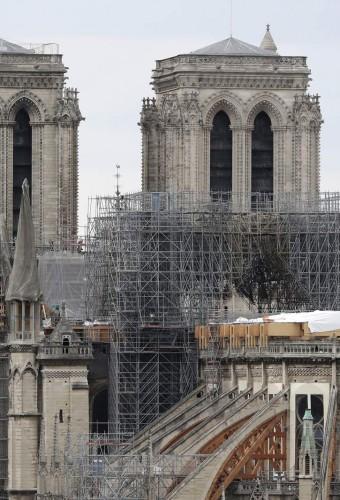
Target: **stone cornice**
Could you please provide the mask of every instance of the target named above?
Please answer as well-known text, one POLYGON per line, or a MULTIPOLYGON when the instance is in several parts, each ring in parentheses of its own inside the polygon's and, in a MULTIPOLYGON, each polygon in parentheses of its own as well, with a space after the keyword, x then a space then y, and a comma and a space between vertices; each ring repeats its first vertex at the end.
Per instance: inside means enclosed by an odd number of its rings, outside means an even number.
POLYGON ((194 88, 215 88, 265 90, 273 91, 278 90, 293 90, 298 91, 305 90, 308 85, 308 80, 305 76, 281 75, 268 74, 259 76, 247 75, 241 75, 205 74, 198 74, 174 74, 165 78, 161 78, 154 82, 156 91, 161 92, 187 87, 191 89, 194 88))
POLYGON ((0 87, 7 88, 19 88, 21 89, 26 88, 31 90, 38 89, 63 89, 63 75, 57 75, 53 76, 49 75, 13 75, 2 75, 0 67, 0 87))
POLYGON ((9 352, 12 353, 20 353, 24 352, 35 353, 37 352, 38 346, 37 345, 21 344, 10 344, 9 347, 9 352))
POLYGON ((169 65, 184 64, 224 64, 229 66, 242 65, 242 66, 249 65, 255 66, 262 65, 274 65, 279 66, 294 67, 298 66, 307 68, 307 58, 304 56, 247 56, 209 55, 187 54, 179 55, 166 59, 156 61, 156 71, 162 69, 168 69, 169 65))
MULTIPOLYGON (((9 64, 16 64, 14 65, 22 64, 26 65, 33 64, 44 64, 39 70, 49 65, 56 67, 60 66, 60 70, 67 71, 62 61, 62 54, 47 54, 27 53, 23 54, 9 53, 0 53, 0 64, 6 65, 9 64)), ((54 72, 56 69, 54 67, 54 72)))
POLYGON ((84 369, 72 370, 72 368, 58 369, 53 369, 49 368, 43 368, 42 371, 43 378, 60 378, 79 377, 83 377, 87 378, 88 374, 88 370, 84 369))
POLYGON ((15 413, 11 411, 9 412, 8 413, 8 417, 22 418, 33 417, 41 417, 41 413, 37 412, 29 412, 23 413, 25 412, 15 413))

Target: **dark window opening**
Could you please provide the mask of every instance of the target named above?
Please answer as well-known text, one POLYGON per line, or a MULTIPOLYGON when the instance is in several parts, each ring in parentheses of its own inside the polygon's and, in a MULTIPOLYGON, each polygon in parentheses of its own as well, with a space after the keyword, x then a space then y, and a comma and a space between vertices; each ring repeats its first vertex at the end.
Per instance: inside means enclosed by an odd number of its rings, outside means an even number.
POLYGON ((61 408, 59 411, 59 422, 62 423, 63 423, 63 411, 61 408))
POLYGON ((109 432, 108 431, 108 390, 104 389, 97 394, 93 399, 92 416, 92 432, 101 434, 109 432))
POLYGON ((215 115, 213 122, 213 126, 210 137, 210 192, 230 192, 232 189, 232 131, 230 127, 230 121, 228 116, 225 112, 221 111, 215 115))
POLYGON ((27 178, 31 193, 32 171, 32 131, 28 114, 23 108, 16 114, 13 138, 13 236, 16 237, 18 224, 22 189, 22 184, 25 178, 27 178))
POLYGON ((305 475, 310 475, 310 458, 308 454, 306 454, 305 459, 305 475))
POLYGON ((254 124, 254 129, 252 133, 252 166, 251 185, 252 193, 256 193, 273 194, 273 134, 271 126, 271 121, 269 117, 265 112, 261 112, 256 116, 254 124))
POLYGON ((69 347, 70 345, 70 340, 68 336, 64 336, 62 342, 63 346, 65 347, 69 347))

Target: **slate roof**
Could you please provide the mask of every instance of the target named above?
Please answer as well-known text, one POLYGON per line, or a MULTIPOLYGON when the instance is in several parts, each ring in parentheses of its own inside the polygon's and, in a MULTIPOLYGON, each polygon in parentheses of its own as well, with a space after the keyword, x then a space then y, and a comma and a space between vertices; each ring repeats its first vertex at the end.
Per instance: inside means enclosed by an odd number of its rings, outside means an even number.
POLYGON ((0 38, 0 53, 20 53, 18 54, 27 53, 31 53, 32 51, 23 47, 20 46, 12 43, 0 38))
POLYGON ((276 51, 266 49, 252 45, 232 37, 226 39, 210 45, 192 52, 193 54, 202 55, 232 55, 239 56, 243 55, 248 56, 272 56, 277 55, 276 51))

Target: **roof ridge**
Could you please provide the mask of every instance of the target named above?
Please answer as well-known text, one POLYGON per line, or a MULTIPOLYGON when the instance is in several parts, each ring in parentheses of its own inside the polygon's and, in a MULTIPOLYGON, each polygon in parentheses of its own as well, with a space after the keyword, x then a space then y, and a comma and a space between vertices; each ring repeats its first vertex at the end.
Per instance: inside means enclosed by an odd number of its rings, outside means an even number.
POLYGON ((221 41, 214 43, 192 52, 192 54, 203 55, 246 55, 271 56, 277 53, 273 50, 256 46, 243 41, 232 36, 221 41))
POLYGON ((0 38, 0 53, 31 53, 32 51, 21 46, 8 41, 4 39, 0 38))

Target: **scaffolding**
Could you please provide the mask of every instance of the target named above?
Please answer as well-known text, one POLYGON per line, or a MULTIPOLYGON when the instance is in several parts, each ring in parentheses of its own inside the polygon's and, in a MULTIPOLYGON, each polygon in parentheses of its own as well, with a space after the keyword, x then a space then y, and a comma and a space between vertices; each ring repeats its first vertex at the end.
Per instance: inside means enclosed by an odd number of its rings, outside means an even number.
POLYGON ((108 452, 116 441, 116 435, 106 434, 91 434, 83 436, 79 436, 78 445, 65 459, 65 472, 64 476, 66 497, 69 500, 81 500, 85 499, 98 500, 114 499, 119 500, 147 500, 152 499, 165 500, 172 489, 199 466, 208 456, 200 454, 192 455, 161 454, 153 455, 151 445, 145 453, 133 454, 126 454, 122 451, 116 450, 115 455, 108 452))
POLYGON ((53 309, 57 308, 60 310, 63 303, 66 305, 66 314, 68 318, 77 319, 79 320, 84 319, 84 293, 85 285, 84 262, 84 255, 78 251, 63 251, 59 250, 45 251, 39 255, 39 277, 44 303, 53 309))
POLYGON ((9 369, 8 356, 6 346, 2 343, 0 355, 0 499, 7 499, 7 481, 8 459, 8 385, 9 369))
MULTIPOLYGON (((254 194, 249 196, 226 193, 138 193, 124 196, 98 197, 90 200, 88 224, 86 261, 86 300, 87 318, 112 322, 112 334, 110 350, 109 415, 113 432, 124 437, 137 432, 192 389, 197 381, 197 357, 193 331, 195 325, 229 321, 247 309, 248 314, 319 309, 340 310, 340 194, 305 195, 283 194, 279 196, 254 194)), ((217 374, 212 351, 211 372, 217 374)), ((209 374, 209 383, 218 387, 219 381, 213 381, 209 374)))

